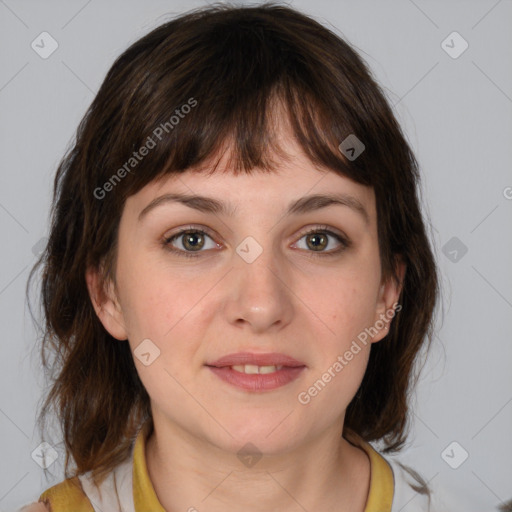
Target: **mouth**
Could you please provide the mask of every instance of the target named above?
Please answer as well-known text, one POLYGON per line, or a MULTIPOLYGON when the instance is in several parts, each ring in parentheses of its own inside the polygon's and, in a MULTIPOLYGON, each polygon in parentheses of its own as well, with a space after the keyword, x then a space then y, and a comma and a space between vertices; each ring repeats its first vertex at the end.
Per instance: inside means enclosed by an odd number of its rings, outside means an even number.
POLYGON ((233 370, 241 373, 250 374, 268 374, 273 373, 282 369, 284 365, 268 365, 262 366, 247 364, 245 365, 235 365, 228 367, 233 370))
POLYGON ((255 392, 276 389, 289 383, 296 379, 306 367, 305 364, 287 355, 278 353, 258 354, 243 352, 225 356, 211 363, 205 365, 224 382, 241 389, 255 392))
POLYGON ((263 353, 239 352, 224 356, 213 362, 205 364, 208 366, 219 367, 247 366, 266 367, 290 367, 294 368, 307 365, 290 356, 280 353, 263 353))

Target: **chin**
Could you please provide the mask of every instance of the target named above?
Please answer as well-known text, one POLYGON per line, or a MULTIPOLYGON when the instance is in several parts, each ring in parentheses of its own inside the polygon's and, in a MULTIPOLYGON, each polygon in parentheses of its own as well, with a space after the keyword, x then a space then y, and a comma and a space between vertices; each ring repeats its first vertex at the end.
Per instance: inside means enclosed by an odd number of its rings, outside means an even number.
POLYGON ((262 415, 261 412, 256 412, 249 419, 246 415, 226 422, 224 425, 231 435, 225 434, 219 442, 218 446, 223 449, 237 454, 245 449, 250 450, 252 445, 260 452, 267 455, 283 453, 290 451, 300 443, 300 439, 304 436, 304 433, 299 432, 294 424, 290 421, 291 417, 281 421, 286 417, 286 413, 278 416, 274 413, 270 413, 262 415))

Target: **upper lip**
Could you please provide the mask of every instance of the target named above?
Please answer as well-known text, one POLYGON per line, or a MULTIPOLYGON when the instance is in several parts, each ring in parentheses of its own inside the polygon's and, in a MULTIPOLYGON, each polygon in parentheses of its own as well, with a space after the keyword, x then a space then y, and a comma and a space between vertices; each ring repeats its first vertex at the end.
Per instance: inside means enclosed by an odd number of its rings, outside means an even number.
POLYGON ((225 367, 237 365, 277 366, 299 367, 305 366, 305 364, 285 354, 279 353, 261 353, 239 352, 226 355, 211 363, 207 363, 207 366, 221 367, 225 367))

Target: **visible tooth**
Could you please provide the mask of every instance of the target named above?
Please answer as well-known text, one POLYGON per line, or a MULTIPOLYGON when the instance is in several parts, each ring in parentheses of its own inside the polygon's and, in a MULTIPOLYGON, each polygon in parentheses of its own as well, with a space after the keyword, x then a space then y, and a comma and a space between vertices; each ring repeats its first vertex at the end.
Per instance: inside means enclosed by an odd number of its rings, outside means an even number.
POLYGON ((235 371, 248 374, 267 374, 272 373, 279 370, 283 367, 282 365, 274 366, 270 365, 266 366, 248 365, 233 365, 231 368, 235 371))
POLYGON ((245 373, 248 374, 257 374, 259 373, 257 365, 245 365, 245 373))
POLYGON ((265 374, 272 373, 276 371, 276 366, 263 366, 259 367, 259 373, 261 374, 265 374))

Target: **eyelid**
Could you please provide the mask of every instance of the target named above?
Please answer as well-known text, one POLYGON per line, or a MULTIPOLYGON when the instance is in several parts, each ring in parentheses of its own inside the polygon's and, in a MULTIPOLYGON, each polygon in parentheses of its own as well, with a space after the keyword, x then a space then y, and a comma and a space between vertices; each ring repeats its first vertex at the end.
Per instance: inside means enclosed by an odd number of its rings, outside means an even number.
POLYGON ((300 232, 301 237, 307 234, 318 232, 325 232, 333 234, 341 238, 349 243, 348 237, 341 231, 328 225, 322 224, 324 225, 314 225, 313 227, 307 228, 300 232))
POLYGON ((341 231, 324 224, 325 225, 316 225, 310 228, 307 228, 300 233, 297 240, 294 244, 298 243, 303 237, 309 234, 321 233, 325 233, 329 236, 336 238, 341 246, 336 249, 328 251, 305 251, 313 256, 334 256, 339 254, 352 246, 352 242, 350 238, 341 231))
POLYGON ((177 236, 189 231, 194 231, 203 232, 212 238, 215 238, 213 231, 205 226, 197 225, 187 225, 182 227, 181 227, 174 231, 169 234, 165 234, 162 238, 163 241, 168 241, 177 236))
MULTIPOLYGON (((315 225, 308 228, 304 228, 299 234, 294 244, 298 243, 303 237, 309 234, 320 233, 325 233, 336 238, 341 247, 328 251, 304 251, 309 253, 313 256, 323 256, 336 255, 348 248, 352 245, 351 240, 342 232, 327 225, 315 225)), ((208 251, 185 251, 172 247, 171 241, 189 231, 203 233, 211 238, 218 247, 219 243, 215 239, 216 237, 211 229, 205 226, 199 225, 190 225, 179 228, 170 234, 163 235, 162 243, 166 249, 174 253, 188 257, 197 257, 208 251)))
POLYGON ((186 257, 199 257, 206 251, 185 251, 176 248, 171 245, 171 241, 178 238, 186 233, 190 231, 203 233, 212 239, 217 246, 220 245, 215 240, 215 236, 211 230, 205 226, 193 225, 189 225, 187 226, 181 227, 169 234, 163 235, 161 242, 164 248, 168 251, 175 254, 186 257))

